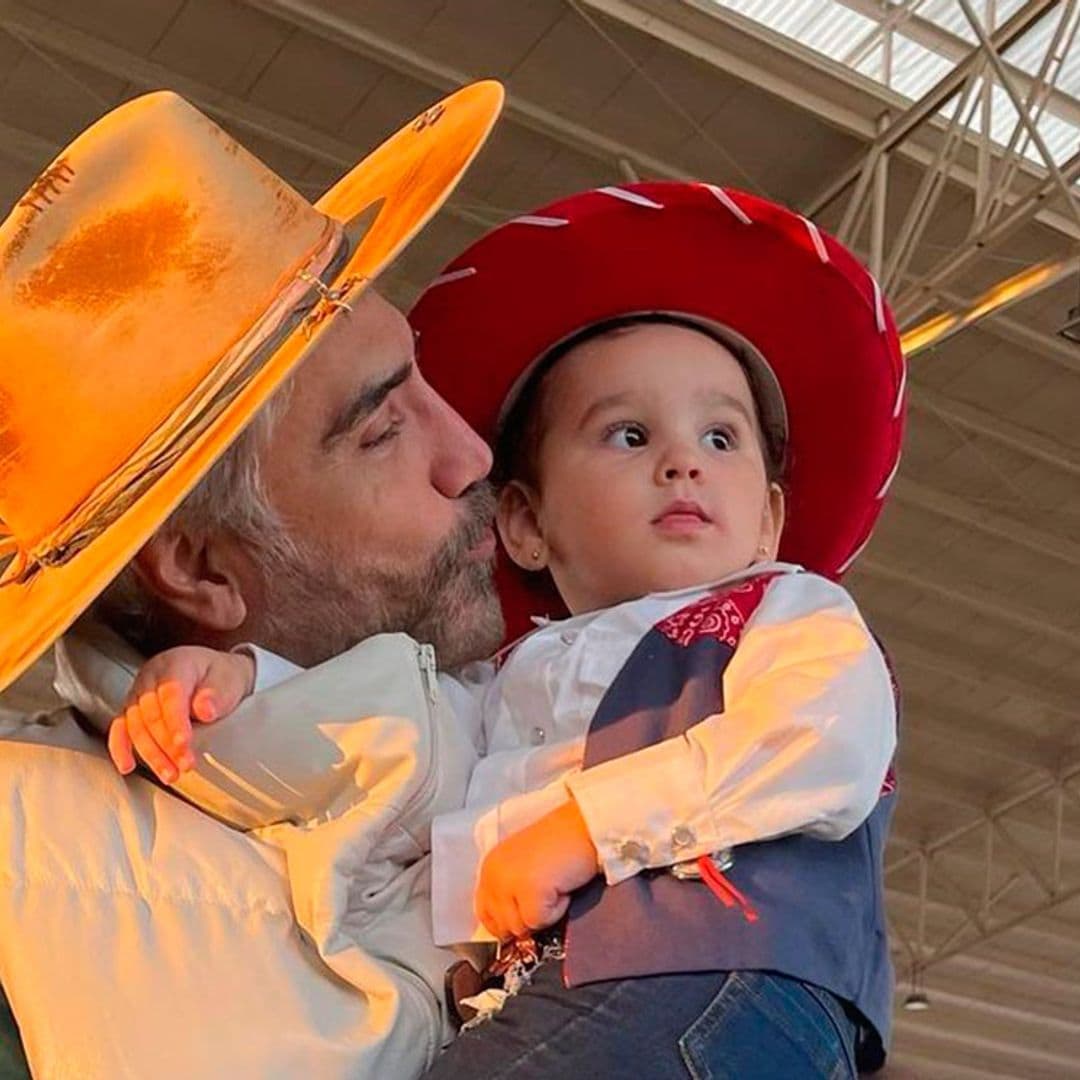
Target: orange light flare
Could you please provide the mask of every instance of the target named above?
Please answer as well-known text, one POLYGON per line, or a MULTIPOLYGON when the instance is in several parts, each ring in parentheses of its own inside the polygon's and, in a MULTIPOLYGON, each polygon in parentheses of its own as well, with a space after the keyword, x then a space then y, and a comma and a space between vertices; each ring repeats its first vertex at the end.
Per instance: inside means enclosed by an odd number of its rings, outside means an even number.
POLYGON ((1065 258, 1045 261, 1034 265, 992 286, 963 310, 936 315, 901 335, 901 344, 905 357, 909 359, 915 355, 946 340, 954 334, 993 313, 1002 310, 1077 270, 1077 260, 1075 256, 1065 258))

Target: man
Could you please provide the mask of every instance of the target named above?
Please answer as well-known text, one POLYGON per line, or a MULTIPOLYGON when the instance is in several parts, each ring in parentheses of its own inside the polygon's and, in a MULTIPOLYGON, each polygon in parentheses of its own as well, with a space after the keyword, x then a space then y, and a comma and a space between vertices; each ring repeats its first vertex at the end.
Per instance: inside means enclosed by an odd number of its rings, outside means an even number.
MULTIPOLYGON (((402 130, 311 207, 211 123, 171 93, 131 101, 83 134, 37 182, 0 230, 0 334, 8 361, 0 381, 0 560, 0 688, 26 667, 97 597, 97 615, 143 650, 183 642, 225 647, 251 640, 310 665, 383 631, 403 630, 435 644, 447 664, 484 654, 500 641, 501 621, 491 587, 487 449, 415 371, 413 338, 402 316, 365 286, 439 205, 486 137, 501 102, 501 89, 489 83, 465 89, 402 130)), ((409 895, 393 894, 366 950, 348 948, 350 985, 333 974, 341 943, 315 940, 320 912, 296 912, 286 879, 301 844, 282 852, 212 819, 144 780, 116 778, 101 742, 80 727, 135 660, 109 644, 91 682, 71 679, 72 655, 60 666, 80 708, 8 724, 0 750, 4 876, 0 884, 0 971, 35 1074, 45 1076, 407 1076, 430 1062, 447 1033, 436 981, 455 957, 430 943, 421 859, 409 895)), ((317 836, 294 807, 283 817, 258 787, 218 760, 216 773, 187 795, 231 823, 317 836)), ((333 717, 365 690, 352 675, 324 712, 333 717)))

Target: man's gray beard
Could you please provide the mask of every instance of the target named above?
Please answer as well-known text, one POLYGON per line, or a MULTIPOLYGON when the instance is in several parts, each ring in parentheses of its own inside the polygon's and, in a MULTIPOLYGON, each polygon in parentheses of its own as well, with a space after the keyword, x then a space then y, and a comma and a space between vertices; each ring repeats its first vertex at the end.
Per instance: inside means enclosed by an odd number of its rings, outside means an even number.
POLYGON ((483 483, 463 497, 464 510, 462 522, 424 567, 401 569, 361 557, 348 567, 309 545, 288 544, 272 554, 255 553, 264 576, 264 619, 249 629, 253 641, 308 668, 341 653, 377 632, 404 632, 435 647, 439 668, 450 669, 494 653, 503 639, 504 625, 494 586, 492 562, 470 559, 467 554, 481 541, 493 518, 494 497, 489 486, 483 483))

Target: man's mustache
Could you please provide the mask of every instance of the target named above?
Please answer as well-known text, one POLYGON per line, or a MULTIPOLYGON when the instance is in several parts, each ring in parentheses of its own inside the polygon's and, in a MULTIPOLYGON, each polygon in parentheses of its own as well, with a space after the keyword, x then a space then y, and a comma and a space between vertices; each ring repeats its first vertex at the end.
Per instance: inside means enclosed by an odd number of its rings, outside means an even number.
POLYGON ((443 551, 458 557, 479 544, 493 523, 497 501, 493 486, 487 481, 480 481, 470 487, 461 497, 463 504, 461 521, 446 543, 443 551))

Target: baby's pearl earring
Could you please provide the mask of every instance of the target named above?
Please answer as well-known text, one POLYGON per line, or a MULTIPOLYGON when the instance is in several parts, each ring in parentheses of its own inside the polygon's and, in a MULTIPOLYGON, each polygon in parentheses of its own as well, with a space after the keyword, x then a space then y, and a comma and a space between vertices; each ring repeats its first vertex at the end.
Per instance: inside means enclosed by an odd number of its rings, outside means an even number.
POLYGON ((541 553, 539 549, 534 549, 531 554, 532 561, 539 561, 541 558, 541 553))

